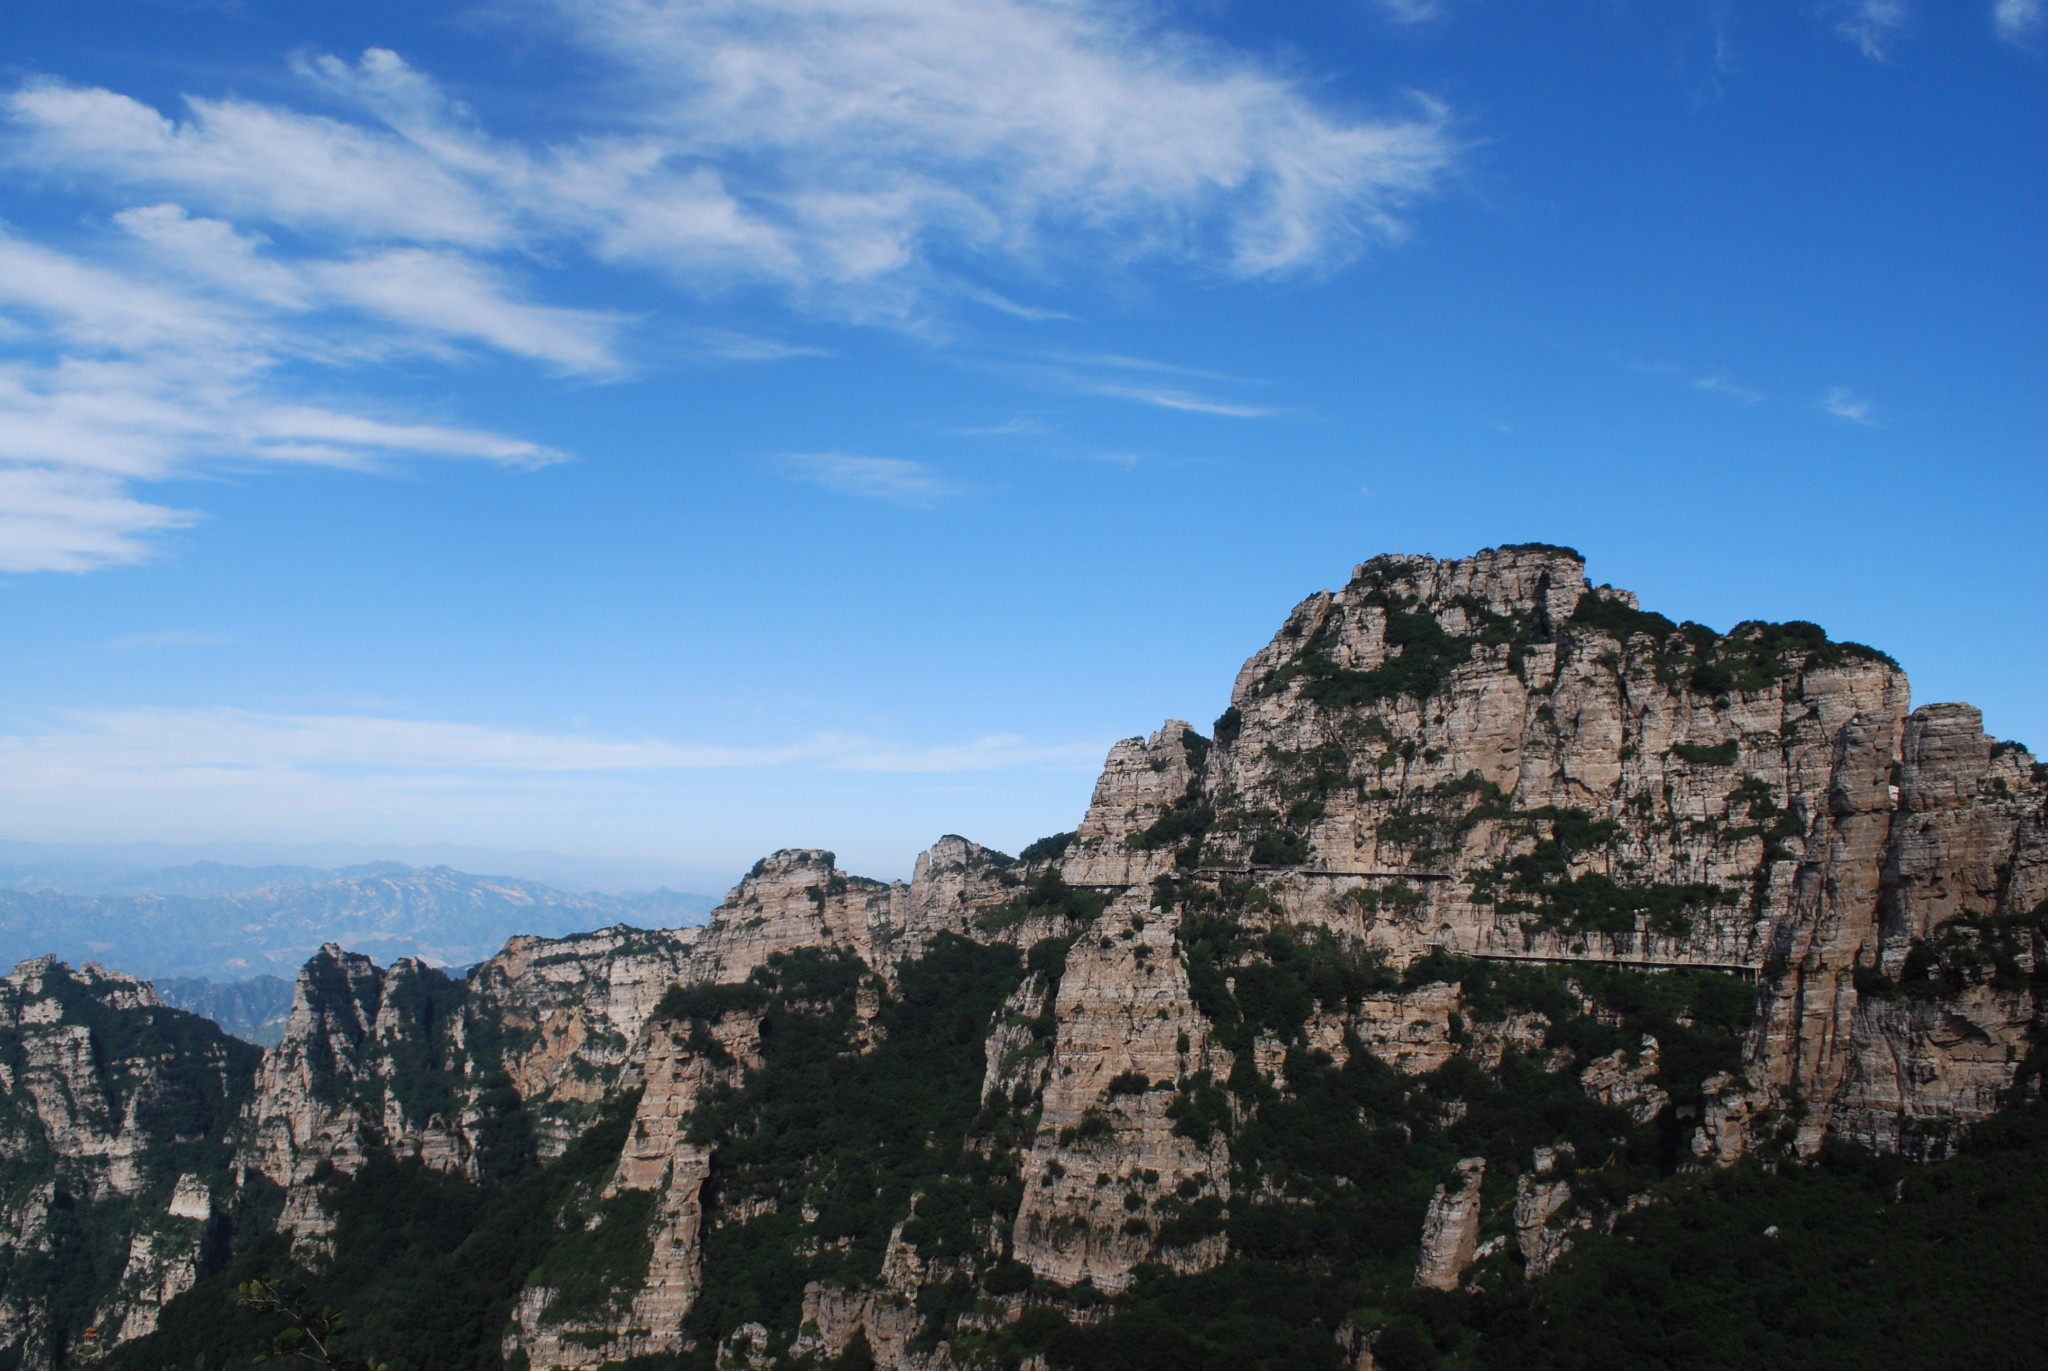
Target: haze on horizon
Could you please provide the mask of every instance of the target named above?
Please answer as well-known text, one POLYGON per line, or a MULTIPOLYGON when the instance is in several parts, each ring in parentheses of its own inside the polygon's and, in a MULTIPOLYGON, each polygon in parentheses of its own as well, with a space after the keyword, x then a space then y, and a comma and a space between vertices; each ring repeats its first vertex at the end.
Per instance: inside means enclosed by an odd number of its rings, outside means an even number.
POLYGON ((2042 0, 1699 0, 1511 6, 1492 0, 1313 0, 1285 7, 1080 0, 499 0, 447 7, 122 0, 85 8, 0 0, 0 620, 0 838, 29 842, 546 851, 629 867, 734 873, 775 847, 831 847, 849 869, 888 878, 948 830, 1009 849, 1075 822, 1108 743, 1179 716, 1207 729, 1239 668, 1301 599, 1372 554, 1554 541, 1673 619, 1805 618, 1897 656, 1921 701, 1968 699, 1994 734, 2048 747, 2047 462, 2048 5, 2042 0))

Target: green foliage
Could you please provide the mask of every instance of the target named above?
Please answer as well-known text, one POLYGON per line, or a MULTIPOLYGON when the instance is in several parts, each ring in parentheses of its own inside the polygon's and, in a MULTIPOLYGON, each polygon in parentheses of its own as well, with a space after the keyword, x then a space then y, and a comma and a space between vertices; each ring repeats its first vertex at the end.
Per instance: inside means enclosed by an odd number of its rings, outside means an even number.
POLYGON ((1067 956, 1073 941, 1072 937, 1048 937, 1033 944, 1026 954, 1027 970, 1045 976, 1048 981, 1056 985, 1064 972, 1067 956))
POLYGON ((1256 834, 1248 854, 1251 865, 1263 867, 1284 867, 1300 865, 1307 860, 1308 846, 1306 836, 1281 830, 1268 830, 1256 834))
POLYGON ((1921 1167, 1836 1145, 1816 1165, 1767 1171, 1753 1164, 1669 1184, 1659 1201, 1628 1214, 1612 1235, 1586 1235, 1553 1275, 1538 1283, 1499 1282, 1481 1297, 1451 1299, 1440 1314, 1477 1334, 1478 1367, 1566 1367, 1604 1371, 1663 1365, 1717 1371, 1764 1366, 1860 1371, 1869 1367, 2019 1367, 2039 1364, 2041 1308, 2048 1307, 2048 1266, 2038 1259, 2040 1233, 2048 1230, 2048 1121, 2038 1106, 1987 1122, 1951 1160, 1921 1167))
POLYGON ((1078 923, 1092 923, 1107 906, 1110 897, 1104 892, 1070 886, 1056 868, 1049 868, 1009 901, 981 918, 982 925, 989 930, 1009 929, 1035 917, 1054 917, 1078 923))
POLYGON ((916 1222, 927 1257, 971 1251, 976 1224, 990 1216, 1013 1215, 1021 1197, 1012 1159, 959 1150, 978 1114, 986 1038, 993 1016, 1024 973, 1016 950, 942 935, 924 958, 904 966, 896 994, 881 1006, 879 1041, 864 1054, 853 1047, 858 961, 806 951, 771 962, 774 995, 763 1017, 762 1066, 743 1085, 701 1105, 691 1136, 718 1149, 706 1200, 713 1208, 774 1201, 773 1212, 705 1230, 705 1288, 687 1322, 690 1333, 711 1344, 745 1321, 793 1328, 807 1281, 871 1282, 878 1272, 890 1229, 919 1193, 916 1222))
POLYGON ((1804 621, 1744 621, 1723 636, 1698 623, 1675 624, 1663 615, 1632 609, 1622 602, 1589 594, 1581 598, 1572 620, 1573 627, 1600 633, 1624 645, 1639 635, 1649 636, 1655 673, 1665 686, 1683 685, 1694 694, 1717 700, 1738 692, 1757 692, 1809 670, 1821 670, 1859 661, 1898 665, 1886 654, 1857 643, 1832 641, 1820 626, 1804 621))
POLYGON ((332 1307, 309 1304, 303 1287, 273 1276, 246 1281, 236 1288, 235 1301, 238 1308, 260 1316, 275 1316, 284 1319, 285 1327, 271 1337, 251 1360, 256 1363, 285 1359, 299 1360, 337 1371, 389 1371, 389 1366, 370 1357, 344 1354, 339 1347, 347 1326, 346 1316, 332 1307))
POLYGON ((422 1124, 432 1117, 453 1120, 459 1111, 458 1094, 462 1081, 457 1045, 466 987, 440 971, 415 962, 389 977, 386 1008, 401 1030, 389 1043, 390 1089, 407 1118, 422 1124))
POLYGON ((1233 704, 1218 717, 1213 726, 1213 741, 1218 747, 1232 745, 1241 734, 1243 721, 1241 711, 1233 704))
POLYGON ((1213 1024, 1220 1042, 1234 1050, 1245 1047, 1260 1029, 1286 1038, 1298 1032, 1316 1006, 1338 1013, 1356 1008, 1366 995, 1393 988, 1398 982, 1377 953, 1351 945, 1327 931, 1277 929, 1260 935, 1224 911, 1184 913, 1177 936, 1183 947, 1192 999, 1213 1024))
POLYGON ((1645 634, 1660 645, 1678 630, 1677 625, 1664 615, 1633 608, 1620 598, 1608 598, 1589 593, 1580 598, 1571 620, 1573 626, 1607 634, 1625 645, 1634 635, 1645 634))
POLYGON ((1719 743, 1707 744, 1676 743, 1670 750, 1671 754, 1690 764, 1722 767, 1734 765, 1740 756, 1739 742, 1730 738, 1719 743))
POLYGON ((1018 855, 1018 861, 1028 864, 1056 862, 1064 855, 1076 836, 1075 832, 1067 831, 1040 838, 1026 845, 1018 855))
POLYGON ((1332 707, 1356 707, 1404 696, 1426 698, 1440 691, 1456 667, 1469 660, 1476 639, 1453 637, 1432 614, 1387 607, 1386 644, 1394 652, 1378 667, 1363 671, 1336 667, 1324 653, 1308 652, 1298 665, 1306 681, 1301 690, 1302 698, 1332 707))
POLYGON ((617 1300, 644 1281, 652 1250, 648 1230, 656 1197, 652 1191, 624 1189, 599 1204, 595 1223, 571 1231, 557 1242, 528 1282, 554 1290, 544 1312, 549 1321, 572 1323, 597 1320, 615 1308, 617 1300))
POLYGON ((1412 793, 1404 803, 1391 810, 1378 824, 1377 839, 1407 849, 1416 865, 1432 865, 1452 855, 1471 831, 1484 821, 1510 818, 1513 813, 1509 799, 1499 786, 1471 770, 1461 777, 1412 793))
MULTIPOLYGON (((223 1132, 250 1093, 261 1050, 228 1035, 209 1020, 180 1010, 155 1007, 112 1009, 81 982, 61 973, 45 977, 44 992, 60 1004, 61 1023, 85 1027, 94 1063, 110 1088, 107 1103, 115 1126, 125 1123, 147 1141, 153 1171, 165 1180, 183 1170, 217 1171, 228 1163, 223 1132)), ((18 1029, 0 1029, 0 1048, 11 1058, 18 1050, 18 1029)))
POLYGON ((1136 1288, 1113 1317, 1101 1323, 1059 1326, 1046 1341, 1046 1357, 1054 1367, 1104 1371, 1300 1371, 1343 1364, 1331 1331, 1342 1316, 1343 1304, 1327 1282, 1302 1280, 1298 1272, 1282 1265, 1239 1259, 1217 1271, 1193 1277, 1174 1277, 1156 1269, 1142 1271, 1136 1288))
POLYGON ((754 981, 732 984, 674 985, 666 991, 656 1007, 654 1017, 663 1020, 692 1020, 715 1022, 728 1014, 758 1012, 769 1002, 769 995, 764 986, 754 981))
MULTIPOLYGON (((499 1340, 527 1277, 570 1230, 580 1230, 579 1198, 593 1194, 614 1168, 640 1097, 636 1090, 614 1100, 560 1159, 506 1184, 479 1186, 375 1153, 354 1177, 333 1176, 323 1200, 335 1219, 335 1259, 318 1273, 296 1272, 311 1302, 352 1311, 351 1335, 389 1361, 390 1371, 496 1371, 503 1366, 499 1340)), ((276 1198, 253 1185, 255 1205, 236 1214, 237 1248, 226 1267, 165 1307, 157 1333, 113 1349, 103 1363, 113 1371, 155 1371, 167 1362, 186 1363, 201 1352, 233 1367, 286 1327, 280 1315, 251 1321, 236 1316, 237 1286, 287 1270, 290 1256, 272 1228, 276 1198)))
POLYGON ((1953 995, 1975 985, 1989 985, 2002 991, 2048 986, 2048 900, 2029 912, 1990 916, 1962 916, 1941 925, 1928 938, 1913 940, 1896 983, 1870 967, 1856 967, 1855 984, 1860 994, 1888 997, 1900 994, 1929 997, 1953 995))
MULTIPOLYGON (((1197 855, 1202 840, 1215 822, 1215 811, 1191 796, 1168 810, 1146 828, 1126 841, 1135 850, 1149 850, 1192 843, 1197 855)), ((1191 867, 1197 863, 1191 860, 1186 865, 1191 867)))
POLYGON ((1106 1093, 1111 1097, 1142 1095, 1150 1089, 1150 1080, 1144 1073, 1136 1071, 1125 1071, 1113 1077, 1106 1088, 1106 1093))
POLYGON ((1648 883, 1623 885, 1604 873, 1588 871, 1572 874, 1571 864, 1606 848, 1619 828, 1613 820, 1596 820, 1582 810, 1549 807, 1518 813, 1515 818, 1548 825, 1551 831, 1529 850, 1492 867, 1476 869, 1471 878, 1475 899, 1495 901, 1504 912, 1534 914, 1536 926, 1578 932, 1633 933, 1644 920, 1652 932, 1669 936, 1685 934, 1695 913, 1720 905, 1739 904, 1741 893, 1706 883, 1648 883))
POLYGON ((1036 1331, 1055 1368, 1215 1370, 1348 1366, 1336 1335, 1349 1322, 1371 1339, 1375 1364, 1389 1371, 1625 1371, 1651 1366, 1722 1371, 1781 1366, 1856 1371, 1875 1366, 2025 1367, 2039 1363, 2040 1310, 2048 1305, 2048 1267, 2037 1259, 2039 1233, 2048 1230, 2048 1125, 2039 1106, 1986 1124, 1956 1158, 1924 1167, 1832 1146, 1818 1165, 1767 1170, 1753 1162, 1709 1175, 1678 1175, 1657 1186, 1657 1201, 1629 1212, 1612 1234, 1583 1232, 1556 1271, 1537 1282, 1523 1282, 1511 1264, 1490 1274, 1473 1294, 1409 1289, 1416 1228, 1402 1231, 1398 1278, 1360 1282, 1326 1257, 1343 1240, 1272 1216, 1271 1225, 1233 1225, 1233 1258, 1222 1267, 1187 1277, 1148 1267, 1105 1318, 1079 1325, 1047 1316, 1036 1331), (1240 1235, 1263 1250, 1311 1250, 1314 1256, 1261 1256, 1235 1246, 1240 1235))
MULTIPOLYGON (((0 1058, 21 1094, 0 1096, 0 1180, 8 1197, 46 1185, 50 1188, 40 1242, 20 1245, 12 1233, 0 1233, 0 1299, 31 1310, 58 1356, 90 1346, 87 1331, 122 1278, 132 1237, 171 1225, 186 1239, 185 1222, 162 1218, 177 1176, 192 1172, 217 1193, 229 1192, 230 1132, 251 1091, 260 1051, 193 1013, 158 1007, 113 1008, 94 989, 89 977, 53 967, 42 980, 44 994, 56 1002, 60 1025, 83 1030, 91 1078, 72 1106, 107 1132, 122 1132, 143 1141, 139 1194, 94 1194, 44 1148, 41 1130, 22 1117, 25 1035, 49 1030, 13 1024, 0 1025, 0 1058)), ((217 1232, 200 1234, 202 1261, 214 1261, 217 1232)))
MULTIPOLYGON (((1204 1144, 1220 1129, 1229 1127, 1231 1118, 1227 1096, 1214 1082, 1210 1073, 1204 1070, 1188 1078, 1182 1085, 1168 1109, 1168 1117, 1174 1120, 1176 1134, 1204 1144)), ((1220 1208, 1216 1230, 1221 1231, 1220 1208)))
POLYGON ((1498 550, 1504 551, 1546 553, 1561 555, 1584 563, 1584 556, 1576 549, 1566 545, 1558 545, 1540 541, 1502 544, 1498 550))

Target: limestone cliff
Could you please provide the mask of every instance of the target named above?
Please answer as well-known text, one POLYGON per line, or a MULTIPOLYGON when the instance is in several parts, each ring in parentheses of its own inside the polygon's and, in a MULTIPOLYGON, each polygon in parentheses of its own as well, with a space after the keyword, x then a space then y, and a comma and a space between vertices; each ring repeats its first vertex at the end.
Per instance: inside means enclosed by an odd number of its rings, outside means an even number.
POLYGON ((257 1051, 227 1036, 207 1020, 165 1006, 146 983, 92 965, 74 969, 47 957, 22 963, 0 981, 0 1355, 35 1371, 154 1329, 160 1307, 188 1288, 218 1260, 216 1212, 229 1196, 228 1133, 248 1086, 257 1051), (77 1246, 88 1239, 100 1245, 98 1260, 81 1262, 77 1246))

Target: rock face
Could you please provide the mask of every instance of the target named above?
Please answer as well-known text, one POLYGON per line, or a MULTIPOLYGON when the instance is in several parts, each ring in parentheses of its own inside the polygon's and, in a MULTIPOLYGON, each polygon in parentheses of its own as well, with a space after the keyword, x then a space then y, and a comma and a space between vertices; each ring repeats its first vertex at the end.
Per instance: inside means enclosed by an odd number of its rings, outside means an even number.
POLYGON ((1190 835, 1182 818, 1190 813, 1189 798, 1206 760, 1210 744, 1186 723, 1172 719, 1150 737, 1125 739, 1111 749, 1087 811, 1062 862, 1062 874, 1069 883, 1080 886, 1142 887, 1173 870, 1176 850, 1190 835))
POLYGON ((1551 1269, 1569 1244, 1568 1225, 1555 1222, 1572 1200, 1570 1184, 1562 1179, 1545 1180, 1540 1175, 1549 1168, 1540 1165, 1535 1173, 1525 1173, 1519 1178, 1513 1214, 1515 1240, 1526 1270, 1531 1276, 1541 1276, 1551 1269))
POLYGON ((1455 1182, 1438 1185, 1432 1196, 1422 1231, 1420 1256, 1414 1278, 1416 1286, 1447 1291, 1458 1289, 1464 1272, 1471 1264, 1478 1246, 1481 1218, 1481 1196, 1486 1166, 1485 1158, 1470 1158, 1459 1161, 1455 1182))
POLYGON ((76 969, 42 958, 22 963, 0 981, 0 1354, 27 1368, 50 1368, 91 1345, 138 1337, 154 1329, 160 1307, 187 1289, 218 1260, 214 1228, 217 1199, 231 1189, 224 1162, 229 1132, 248 1089, 257 1054, 204 1019, 165 1007, 146 983, 90 965, 76 969), (95 1229, 107 1245, 98 1263, 81 1263, 62 1244, 95 1229), (180 1159, 205 1158, 202 1171, 180 1171, 180 1159))
POLYGON ((299 1239, 323 1240, 330 1226, 310 1180, 326 1166, 352 1176, 374 1149, 476 1181, 493 1168, 516 1169, 520 1158, 490 1156, 487 1139, 492 1116, 510 1107, 525 1114, 542 1159, 557 1156, 635 1068, 634 1047, 662 995, 686 975, 696 928, 657 932, 615 928, 563 939, 517 938, 460 983, 418 961, 404 960, 385 970, 330 943, 302 969, 281 1042, 266 1053, 244 1124, 246 1165, 288 1192, 281 1226, 299 1239))
POLYGON ((627 1140, 606 1190, 607 1197, 631 1190, 655 1197, 646 1275, 623 1309, 610 1310, 600 1319, 564 1320, 551 1317, 554 1291, 543 1285, 529 1286, 516 1309, 505 1349, 524 1354, 533 1366, 587 1367, 675 1350, 676 1332, 702 1287, 702 1192, 710 1172, 711 1150, 688 1139, 687 1128, 699 1102, 714 1088, 731 1085, 759 1065, 759 1022, 744 1012, 710 1017, 663 1018, 649 1025, 639 1069, 644 1087, 627 1140))
POLYGON ((1079 940, 1068 954, 1053 1013, 1058 1028, 1049 1059, 1036 1140, 1023 1162, 1024 1195, 1014 1226, 1013 1251, 1034 1272, 1067 1287, 1088 1280, 1099 1290, 1121 1290, 1140 1261, 1155 1261, 1177 1269, 1199 1269, 1220 1259, 1223 1244, 1211 1236, 1184 1245, 1164 1242, 1148 1216, 1164 1198, 1229 1197, 1229 1151, 1220 1134, 1202 1141, 1184 1135, 1169 1112, 1182 1085, 1199 1074, 1228 1074, 1228 1062, 1211 1041, 1208 1022, 1192 1004, 1185 968, 1176 954, 1173 924, 1145 917, 1148 907, 1127 900, 1111 907, 1094 924, 1103 933, 1079 940))
MULTIPOLYGON (((1663 1167, 1809 1154, 1831 1135, 1928 1159, 2018 1093, 2035 1092, 2048 969, 2048 767, 1988 736, 1968 706, 1909 707, 1906 679, 1890 659, 1802 624, 1678 625, 1587 579, 1576 553, 1524 545, 1453 561, 1384 556, 1300 605, 1241 672, 1211 739, 1178 721, 1114 746, 1079 827, 1013 858, 952 835, 919 858, 909 883, 851 877, 823 850, 783 850, 759 862, 701 929, 518 939, 459 982, 409 960, 386 968, 328 946, 302 972, 288 1025, 241 1116, 237 1165, 286 1189, 280 1227, 310 1252, 332 1237, 322 1190, 384 1153, 488 1187, 534 1166, 599 1165, 562 1184, 551 1252, 518 1292, 502 1348, 535 1371, 690 1353, 762 1367, 801 1357, 902 1368, 963 1365, 1050 1309, 1083 1324, 1149 1267, 1194 1274, 1244 1254, 1270 1263, 1326 1251, 1435 1290, 1552 1267, 1578 1230, 1606 1226, 1663 1167)), ((33 1068, 9 1064, 8 1092, 63 1128, 81 1186, 141 1195, 148 1149, 71 1091, 87 1057, 50 1018, 33 1068)), ((175 1283, 154 1245, 136 1248, 135 1309, 175 1283)), ((197 1224, 201 1190, 162 1176, 161 1212, 197 1224)), ((7 1191, 18 1231, 36 1233, 42 1190, 7 1191)), ((1338 1332, 1367 1361, 1375 1332, 1338 1332)))

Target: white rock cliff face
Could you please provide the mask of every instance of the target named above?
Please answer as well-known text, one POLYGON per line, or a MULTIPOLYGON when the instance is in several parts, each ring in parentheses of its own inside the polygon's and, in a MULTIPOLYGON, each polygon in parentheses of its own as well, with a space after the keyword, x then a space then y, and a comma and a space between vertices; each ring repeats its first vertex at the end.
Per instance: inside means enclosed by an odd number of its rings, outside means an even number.
POLYGON ((1437 1185, 1422 1230, 1421 1251, 1414 1279, 1417 1286, 1446 1291, 1458 1289, 1463 1273, 1472 1262, 1477 1248, 1481 1221, 1481 1200, 1486 1163, 1482 1157, 1459 1161, 1455 1182, 1437 1185))
MULTIPOLYGON (((64 1270, 67 1254, 56 1252, 50 1219, 56 1210, 92 1212, 98 1232, 119 1243, 119 1276, 101 1292, 91 1318, 102 1345, 152 1332, 163 1305, 199 1280, 206 1259, 205 1240, 215 1212, 214 1189, 226 1179, 177 1172, 167 1158, 178 1144, 222 1141, 231 1123, 231 1102, 253 1066, 256 1051, 228 1039, 211 1025, 167 1008, 145 982, 91 965, 74 969, 46 957, 22 963, 0 981, 0 1249, 14 1270, 34 1270, 38 1256, 64 1270)), ((51 1292, 0 1281, 0 1353, 16 1352, 24 1369, 43 1371, 77 1349, 82 1330, 54 1327, 42 1303, 51 1292)))

